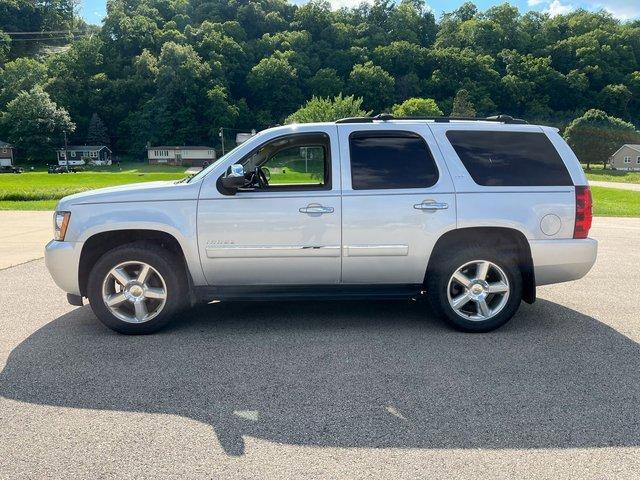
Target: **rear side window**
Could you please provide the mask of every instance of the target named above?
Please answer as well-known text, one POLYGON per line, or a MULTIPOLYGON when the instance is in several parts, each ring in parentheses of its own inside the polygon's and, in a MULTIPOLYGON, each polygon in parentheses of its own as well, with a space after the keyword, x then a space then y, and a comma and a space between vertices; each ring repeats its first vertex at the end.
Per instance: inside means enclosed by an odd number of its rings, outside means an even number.
POLYGON ((363 131, 353 133, 349 136, 352 184, 353 190, 392 189, 423 188, 432 186, 438 181, 438 171, 430 151, 424 139, 416 133, 401 131, 387 131, 379 132, 363 131))
POLYGON ((445 134, 470 175, 477 184, 487 186, 559 186, 572 185, 572 181, 562 159, 550 141, 544 133, 524 132, 477 131, 450 130, 445 134))

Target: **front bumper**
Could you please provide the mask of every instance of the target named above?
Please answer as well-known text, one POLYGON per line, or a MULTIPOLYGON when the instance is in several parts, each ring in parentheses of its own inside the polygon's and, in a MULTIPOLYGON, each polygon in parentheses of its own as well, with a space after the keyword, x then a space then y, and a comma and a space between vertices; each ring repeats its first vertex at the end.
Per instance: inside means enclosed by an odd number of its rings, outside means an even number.
POLYGON ((80 256, 82 248, 82 242, 72 242, 51 240, 45 247, 45 263, 55 283, 65 292, 75 295, 80 295, 79 281, 78 278, 80 256))
POLYGON ((549 240, 530 240, 530 245, 535 274, 536 285, 543 285, 564 282, 579 279, 586 275, 595 263, 597 255, 597 241, 590 238, 585 239, 549 240))

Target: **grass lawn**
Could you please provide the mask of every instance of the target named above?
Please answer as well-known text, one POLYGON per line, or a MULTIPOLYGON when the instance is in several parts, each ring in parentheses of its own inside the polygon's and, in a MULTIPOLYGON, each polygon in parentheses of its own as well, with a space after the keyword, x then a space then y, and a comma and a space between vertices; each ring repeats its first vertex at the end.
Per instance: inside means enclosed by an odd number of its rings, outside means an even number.
POLYGON ((640 217, 640 192, 634 191, 593 186, 591 187, 594 205, 594 216, 600 216, 625 217, 640 217))
POLYGON ((121 170, 114 166, 76 173, 60 174, 49 174, 42 170, 33 172, 28 171, 22 174, 0 174, 0 209, 5 210, 13 209, 20 210, 48 210, 54 208, 56 201, 67 195, 104 187, 141 182, 173 180, 185 177, 185 167, 151 166, 144 164, 122 164, 121 170))
POLYGON ((640 172, 631 172, 616 170, 611 170, 610 168, 604 169, 602 165, 592 165, 589 171, 586 170, 586 165, 582 165, 589 180, 614 182, 631 183, 640 184, 640 172))

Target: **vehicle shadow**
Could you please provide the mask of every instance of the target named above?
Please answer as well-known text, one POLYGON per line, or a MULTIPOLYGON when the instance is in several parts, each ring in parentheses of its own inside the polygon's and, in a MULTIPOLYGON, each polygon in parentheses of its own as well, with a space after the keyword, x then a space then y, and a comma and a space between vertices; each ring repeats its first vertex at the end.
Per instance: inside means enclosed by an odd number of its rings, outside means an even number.
POLYGON ((500 330, 482 336, 451 331, 429 316, 422 304, 411 302, 328 303, 224 303, 199 307, 162 332, 151 336, 119 336, 100 325, 87 307, 76 309, 41 328, 13 350, 0 377, 0 396, 36 404, 92 409, 177 414, 210 424, 228 455, 243 455, 245 435, 287 444, 348 447, 480 448, 566 448, 640 445, 640 352, 639 345, 593 318, 541 299, 534 306, 524 305, 515 319, 500 330))

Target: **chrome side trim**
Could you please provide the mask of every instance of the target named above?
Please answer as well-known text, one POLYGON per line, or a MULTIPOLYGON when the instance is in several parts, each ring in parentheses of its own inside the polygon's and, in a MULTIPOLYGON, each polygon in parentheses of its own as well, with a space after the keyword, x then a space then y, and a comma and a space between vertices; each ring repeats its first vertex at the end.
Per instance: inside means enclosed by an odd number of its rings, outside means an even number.
POLYGON ((214 246, 206 247, 207 257, 212 259, 219 258, 275 258, 298 257, 340 257, 341 246, 278 246, 280 245, 268 246, 225 245, 223 246, 214 246))
POLYGON ((380 256, 407 256, 409 248, 408 245, 397 244, 399 245, 352 245, 344 247, 344 256, 347 257, 380 256))

